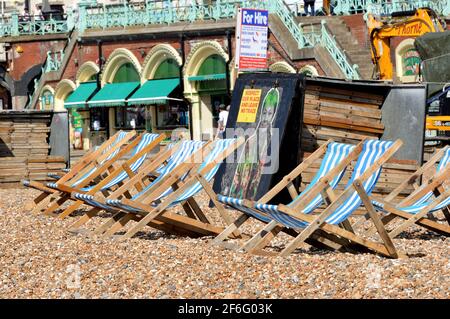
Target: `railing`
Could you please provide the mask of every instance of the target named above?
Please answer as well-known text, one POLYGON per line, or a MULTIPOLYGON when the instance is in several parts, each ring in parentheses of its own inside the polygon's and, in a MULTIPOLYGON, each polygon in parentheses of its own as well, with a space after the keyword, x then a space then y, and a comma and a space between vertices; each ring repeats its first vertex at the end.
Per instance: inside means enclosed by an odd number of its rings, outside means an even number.
POLYGON ((2 18, 0 29, 0 37, 14 36, 35 35, 60 34, 69 32, 75 26, 75 18, 73 12, 69 11, 66 15, 60 15, 56 16, 50 15, 48 17, 36 16, 21 16, 16 12, 12 13, 10 18, 2 18))
POLYGON ((333 0, 332 4, 334 8, 334 13, 340 15, 349 15, 357 13, 366 13, 368 12, 380 15, 388 15, 394 12, 411 10, 423 7, 431 8, 439 14, 445 16, 450 15, 450 0, 333 0))
POLYGON ((126 4, 120 5, 83 5, 79 7, 79 31, 83 32, 88 29, 106 29, 116 27, 123 27, 152 25, 159 24, 171 24, 181 22, 190 22, 206 20, 212 20, 231 19, 236 16, 236 6, 248 6, 254 8, 266 8, 271 1, 246 0, 242 1, 226 0, 220 0, 211 5, 203 4, 196 4, 194 0, 190 6, 181 6, 169 0, 167 1, 158 1, 126 4))
POLYGON ((267 1, 270 3, 269 10, 277 14, 277 15, 294 38, 298 44, 298 46, 300 49, 307 46, 307 42, 303 31, 294 18, 291 10, 285 5, 284 1, 278 0, 267 1))

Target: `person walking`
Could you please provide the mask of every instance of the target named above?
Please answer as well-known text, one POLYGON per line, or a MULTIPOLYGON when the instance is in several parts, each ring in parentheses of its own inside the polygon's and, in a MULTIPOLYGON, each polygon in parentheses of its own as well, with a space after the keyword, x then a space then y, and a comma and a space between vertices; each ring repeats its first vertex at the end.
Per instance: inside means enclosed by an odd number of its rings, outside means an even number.
POLYGON ((310 16, 314 16, 315 14, 315 8, 314 10, 315 4, 315 0, 304 0, 304 6, 305 14, 308 15, 308 11, 310 16), (308 10, 309 7, 309 12, 308 10))
POLYGON ((227 107, 223 104, 222 103, 219 107, 219 113, 218 128, 216 138, 224 138, 225 131, 228 117, 229 112, 227 107))

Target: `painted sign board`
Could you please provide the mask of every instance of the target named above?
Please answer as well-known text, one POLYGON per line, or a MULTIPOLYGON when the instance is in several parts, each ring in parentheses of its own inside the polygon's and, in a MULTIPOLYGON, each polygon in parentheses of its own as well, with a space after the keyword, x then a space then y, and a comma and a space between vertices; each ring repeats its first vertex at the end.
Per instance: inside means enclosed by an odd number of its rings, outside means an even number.
POLYGON ((268 33, 268 29, 269 15, 267 10, 241 8, 238 11, 236 33, 236 68, 242 71, 245 70, 263 70, 267 69, 267 55, 268 33))
POLYGON ((261 97, 262 89, 244 89, 241 101, 238 115, 237 122, 242 123, 253 123, 256 121, 256 117, 261 97))

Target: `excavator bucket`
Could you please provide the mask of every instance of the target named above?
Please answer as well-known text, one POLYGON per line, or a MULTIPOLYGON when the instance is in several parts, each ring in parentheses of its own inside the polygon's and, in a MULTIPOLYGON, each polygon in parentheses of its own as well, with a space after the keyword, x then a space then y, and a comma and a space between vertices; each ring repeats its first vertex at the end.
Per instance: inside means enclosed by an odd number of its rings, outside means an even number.
POLYGON ((432 33, 428 33, 420 37, 415 40, 415 46, 423 62, 422 67, 422 73, 424 81, 429 82, 450 82, 450 31, 444 31, 446 32, 432 33))

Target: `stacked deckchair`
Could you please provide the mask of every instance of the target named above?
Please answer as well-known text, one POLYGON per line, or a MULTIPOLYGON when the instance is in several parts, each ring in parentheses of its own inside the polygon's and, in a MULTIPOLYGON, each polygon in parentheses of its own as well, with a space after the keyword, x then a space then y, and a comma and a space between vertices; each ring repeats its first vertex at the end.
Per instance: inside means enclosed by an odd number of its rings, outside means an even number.
MULTIPOLYGON (((338 195, 333 191, 334 179, 341 174, 343 167, 339 165, 317 180, 315 184, 288 205, 273 205, 262 202, 239 202, 235 199, 222 197, 217 198, 227 204, 231 203, 233 207, 248 215, 248 209, 255 213, 250 216, 255 217, 265 216, 265 220, 259 219, 268 223, 264 228, 244 244, 242 249, 256 253, 262 249, 281 231, 283 227, 295 230, 297 235, 278 255, 285 256, 295 250, 300 244, 310 239, 332 249, 340 250, 345 248, 352 249, 356 246, 388 257, 397 258, 399 254, 393 244, 378 215, 368 208, 368 213, 381 239, 381 243, 356 234, 349 220, 351 214, 362 205, 366 208, 371 205, 367 195, 371 193, 378 179, 382 166, 401 146, 401 141, 392 142, 386 141, 369 140, 363 142, 363 147, 358 157, 351 177, 344 191, 338 195), (317 197, 320 193, 326 208, 317 215, 312 215, 317 205, 317 197), (313 211, 309 207, 314 207, 313 211)), ((341 161, 343 166, 347 166, 354 154, 341 161)), ((214 242, 220 242, 224 236, 219 236, 214 242)), ((313 161, 308 158, 304 166, 313 161)))
MULTIPOLYGON (((64 210, 61 214, 57 215, 53 213, 67 201, 72 199, 70 197, 71 192, 76 191, 86 193, 104 192, 106 194, 118 187, 120 187, 125 180, 133 176, 142 165, 146 159, 148 154, 164 139, 164 135, 143 133, 122 149, 114 156, 97 167, 92 172, 90 168, 86 168, 79 175, 83 178, 64 178, 65 176, 53 183, 47 183, 44 185, 34 182, 26 183, 32 187, 41 190, 43 193, 37 197, 34 202, 38 203, 34 210, 38 212, 42 211, 46 214, 64 218, 81 206, 82 202, 77 201, 64 210), (126 160, 123 159, 129 154, 130 158, 126 160), (86 175, 86 170, 91 173, 86 175), (118 162, 124 160, 123 164, 118 162)), ((73 174, 72 170, 67 175, 73 174)))
MULTIPOLYGON (((112 235, 121 230, 129 221, 137 221, 121 238, 130 238, 147 225, 170 232, 176 232, 191 236, 208 235, 216 235, 221 232, 223 228, 215 226, 201 210, 194 198, 200 191, 205 190, 211 197, 214 193, 209 183, 217 172, 219 167, 223 160, 234 152, 243 142, 242 138, 236 139, 223 139, 205 143, 196 151, 187 152, 181 156, 172 156, 173 160, 167 160, 167 167, 163 168, 160 175, 150 184, 145 187, 141 186, 139 191, 132 196, 124 196, 131 189, 140 184, 142 176, 159 165, 158 161, 153 163, 153 167, 148 167, 130 180, 106 199, 96 196, 88 196, 78 193, 71 194, 76 198, 93 207, 91 211, 84 215, 72 226, 72 230, 76 230, 100 210, 106 210, 115 214, 95 231, 96 234, 112 235), (167 209, 181 204, 188 217, 166 211, 167 209)), ((217 209, 226 223, 232 222, 225 211, 222 205, 214 199, 217 209)), ((187 145, 200 142, 183 142, 187 145)), ((163 160, 166 155, 162 155, 159 160, 163 160)))

